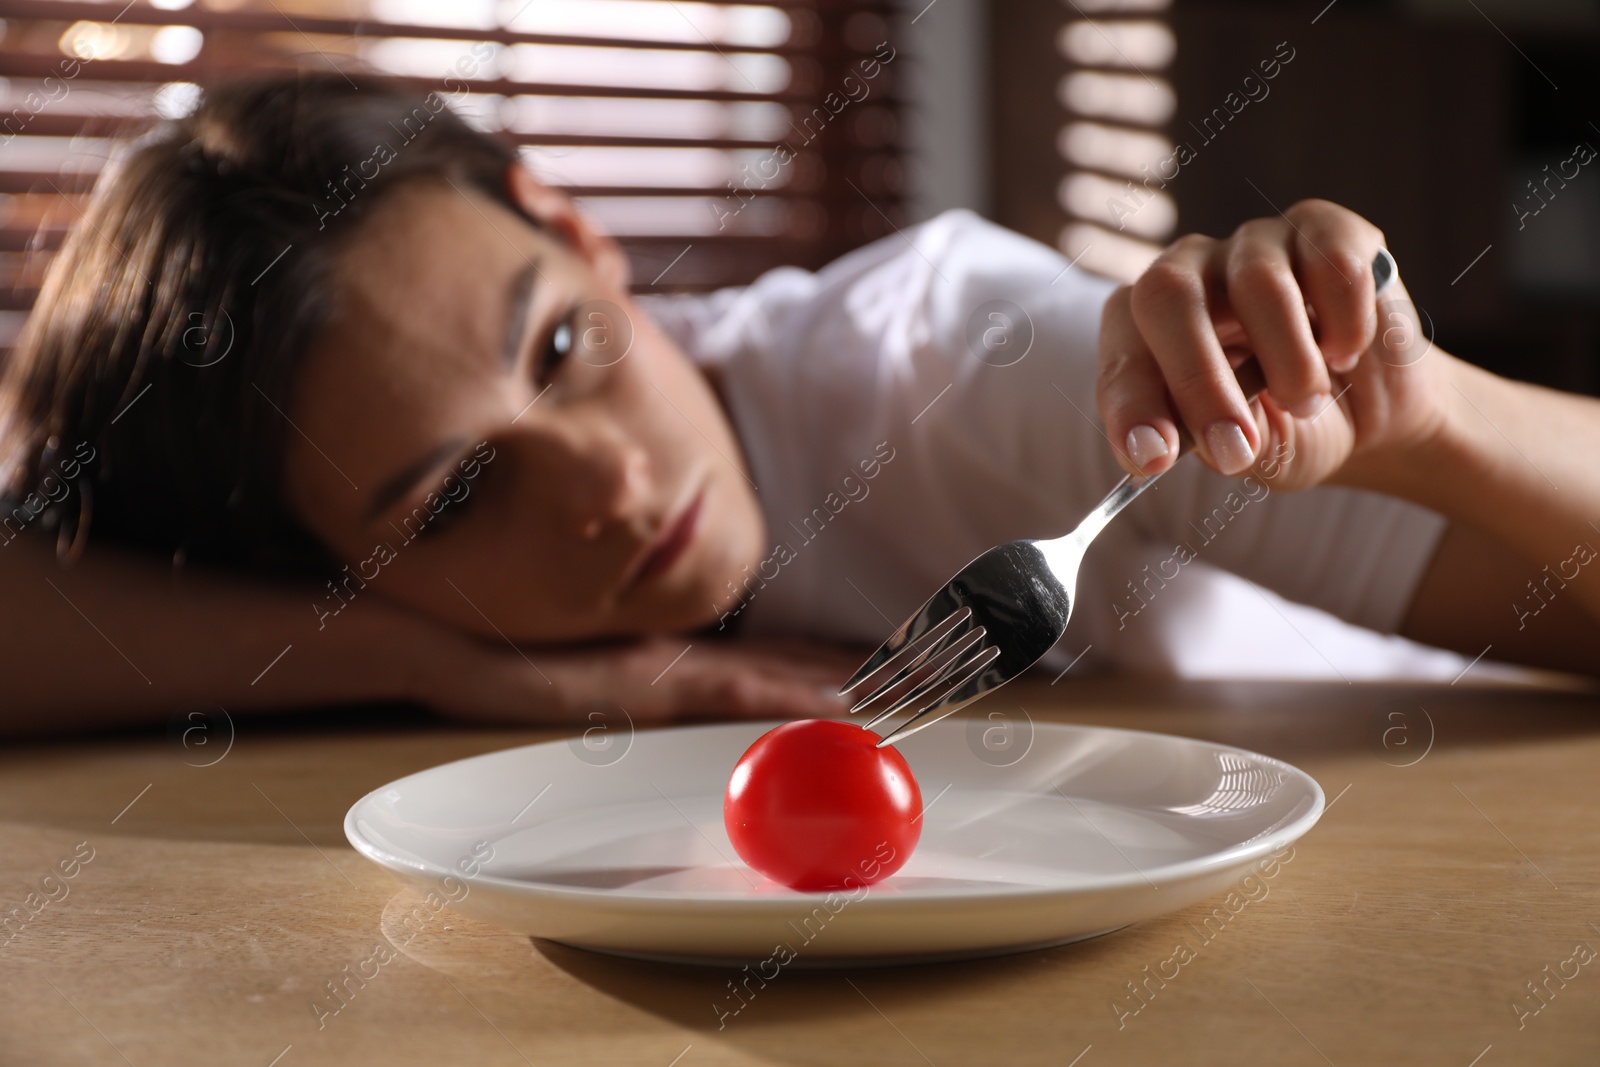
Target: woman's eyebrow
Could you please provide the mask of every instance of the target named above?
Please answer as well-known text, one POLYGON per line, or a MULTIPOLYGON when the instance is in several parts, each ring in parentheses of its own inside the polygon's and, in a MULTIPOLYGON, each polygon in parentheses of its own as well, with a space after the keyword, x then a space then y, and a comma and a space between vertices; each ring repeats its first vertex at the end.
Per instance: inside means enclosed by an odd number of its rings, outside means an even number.
MULTIPOLYGON (((374 494, 363 520, 370 523, 395 503, 428 474, 465 445, 465 438, 453 437, 406 466, 384 481, 374 494)), ((525 266, 513 273, 508 290, 508 312, 501 359, 507 369, 513 368, 519 360, 522 340, 534 295, 534 283, 540 275, 536 259, 528 259, 525 266)))
POLYGON ((508 311, 502 357, 505 368, 509 370, 515 367, 521 350, 521 343, 534 294, 534 283, 539 274, 537 260, 529 259, 525 267, 513 274, 508 297, 508 311))
POLYGON ((454 437, 445 441, 425 455, 412 462, 384 481, 375 492, 363 521, 370 523, 395 503, 447 459, 465 446, 466 438, 454 437))

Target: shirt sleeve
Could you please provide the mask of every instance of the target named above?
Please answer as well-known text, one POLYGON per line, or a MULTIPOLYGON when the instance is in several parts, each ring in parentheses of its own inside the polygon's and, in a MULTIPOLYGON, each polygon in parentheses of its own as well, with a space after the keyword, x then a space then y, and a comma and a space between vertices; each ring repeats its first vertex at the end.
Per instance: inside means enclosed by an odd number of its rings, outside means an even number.
POLYGON ((1270 480, 1253 473, 1242 479, 1225 478, 1193 460, 1176 467, 1130 509, 1127 517, 1144 538, 1169 551, 1156 570, 1175 574, 1193 557, 1269 588, 1290 600, 1318 607, 1348 622, 1383 633, 1397 632, 1448 523, 1444 516, 1402 500, 1353 489, 1322 486, 1291 494, 1274 489, 1270 480))

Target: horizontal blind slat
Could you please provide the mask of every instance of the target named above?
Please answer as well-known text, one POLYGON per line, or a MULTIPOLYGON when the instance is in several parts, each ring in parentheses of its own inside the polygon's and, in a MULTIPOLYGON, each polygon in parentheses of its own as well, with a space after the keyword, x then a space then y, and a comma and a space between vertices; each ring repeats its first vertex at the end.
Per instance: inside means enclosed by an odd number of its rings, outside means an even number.
POLYGON ((897 130, 906 105, 895 90, 899 69, 873 83, 870 105, 851 98, 838 118, 840 82, 873 54, 851 18, 891 14, 892 5, 851 0, 708 0, 721 6, 769 7, 791 13, 794 37, 753 43, 650 39, 673 30, 629 27, 628 36, 608 37, 610 25, 572 26, 576 33, 538 33, 468 26, 436 26, 261 10, 165 9, 82 0, 9 0, 0 75, 12 79, 0 122, 12 117, 0 144, 33 142, 28 151, 0 156, 0 310, 14 321, 31 306, 49 262, 76 222, 112 140, 150 128, 156 91, 176 83, 214 84, 254 70, 341 67, 440 95, 498 138, 522 147, 535 170, 612 228, 634 266, 635 289, 645 293, 746 283, 764 270, 787 264, 816 268, 857 244, 892 230, 904 216, 897 130), (790 68, 790 79, 762 79, 770 89, 696 77, 702 87, 618 83, 638 77, 671 81, 658 64, 594 71, 597 83, 523 80, 550 67, 482 68, 496 77, 459 78, 449 67, 395 73, 391 62, 372 54, 382 71, 347 53, 354 36, 360 49, 373 42, 484 42, 583 49, 760 55, 790 68), (75 59, 54 51, 74 20, 109 24, 121 10, 123 22, 141 27, 191 26, 207 34, 199 55, 186 63, 159 63, 144 51, 125 58, 75 59), (783 142, 796 154, 780 181, 762 189, 739 177, 739 163, 772 153, 783 142), (10 110, 33 88, 25 80, 52 77, 73 82, 72 100, 18 113, 10 110), (297 33, 346 39, 336 43, 292 40, 297 33))
MULTIPOLYGON (((735 151, 772 151, 779 139, 683 137, 616 134, 573 134, 506 131, 496 130, 495 134, 516 145, 562 147, 594 147, 707 148, 735 151)), ((29 135, 50 137, 105 136, 140 133, 154 125, 156 119, 103 115, 76 115, 42 112, 28 119, 23 132, 29 135)), ((828 147, 816 150, 823 155, 839 156, 883 152, 883 148, 863 146, 848 139, 840 139, 828 147)))
MULTIPOLYGON (((799 105, 820 105, 824 94, 785 90, 773 91, 717 89, 690 89, 645 85, 637 86, 562 82, 539 82, 500 78, 459 79, 473 94, 508 96, 583 96, 624 99, 702 100, 716 102, 770 102, 799 105)), ((95 81, 156 85, 174 82, 208 83, 236 77, 246 72, 237 65, 198 61, 175 65, 145 60, 92 59, 78 60, 80 77, 90 70, 95 81)), ((68 57, 55 57, 0 50, 0 77, 63 78, 61 65, 68 57)), ((444 84, 446 70, 436 79, 384 73, 386 79, 425 91, 447 90, 440 95, 448 97, 457 90, 444 84)), ((315 52, 290 55, 266 54, 253 70, 294 70, 296 59, 316 59, 315 52)), ((366 72, 347 57, 342 57, 348 73, 366 72)), ((904 101, 888 96, 879 96, 878 102, 900 107, 904 101)))
MULTIPOLYGON (((625 246, 669 246, 680 247, 688 243, 731 247, 744 246, 756 247, 770 245, 788 240, 796 244, 806 244, 806 239, 760 234, 717 233, 717 234, 622 235, 616 239, 625 246)), ((0 253, 15 253, 29 251, 56 251, 69 231, 68 226, 50 226, 32 229, 0 228, 0 253)))
MULTIPOLYGON (((332 18, 270 11, 226 11, 195 7, 173 11, 134 5, 117 16, 120 5, 69 0, 7 0, 3 14, 8 18, 67 23, 89 21, 155 26, 184 25, 203 30, 260 34, 290 32, 370 39, 421 39, 486 42, 504 45, 529 44, 703 52, 730 52, 829 58, 853 53, 837 49, 789 44, 762 45, 737 43, 521 32, 499 28, 397 23, 373 19, 332 18)), ((714 3, 795 10, 811 5, 760 0, 708 0, 714 3)), ((853 4, 853 10, 888 14, 888 4, 853 4)))

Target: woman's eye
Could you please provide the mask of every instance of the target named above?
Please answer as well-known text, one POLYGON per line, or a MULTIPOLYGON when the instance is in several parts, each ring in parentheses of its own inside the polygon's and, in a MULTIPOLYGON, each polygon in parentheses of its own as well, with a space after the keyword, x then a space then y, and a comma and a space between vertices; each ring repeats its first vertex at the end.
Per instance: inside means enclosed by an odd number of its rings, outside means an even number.
POLYGON ((429 520, 420 531, 421 536, 444 533, 456 525, 459 520, 465 517, 471 506, 473 498, 469 495, 458 500, 444 497, 447 502, 436 514, 432 514, 429 520))
POLYGON ((548 342, 536 363, 535 371, 536 381, 543 387, 570 355, 573 341, 572 312, 568 312, 567 316, 554 327, 548 342))
POLYGON ((426 498, 416 504, 410 512, 401 518, 401 525, 392 527, 408 542, 420 540, 444 533, 455 526, 459 520, 465 518, 475 502, 476 491, 455 500, 440 490, 428 495, 443 502, 436 511, 429 507, 426 498))

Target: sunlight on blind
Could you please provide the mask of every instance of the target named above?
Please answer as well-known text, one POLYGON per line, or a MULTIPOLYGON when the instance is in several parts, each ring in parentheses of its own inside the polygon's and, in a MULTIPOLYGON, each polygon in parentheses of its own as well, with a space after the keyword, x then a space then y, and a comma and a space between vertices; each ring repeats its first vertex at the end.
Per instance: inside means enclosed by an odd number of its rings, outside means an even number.
POLYGON ((1172 154, 1173 144, 1160 132, 1176 108, 1172 85, 1160 76, 1175 56, 1176 40, 1170 28, 1157 15, 1168 6, 1167 0, 1097 0, 1076 5, 1081 16, 1062 26, 1056 45, 1068 68, 1058 87, 1058 99, 1074 117, 1058 132, 1057 149, 1066 166, 1056 200, 1071 219, 1057 239, 1062 251, 1087 269, 1127 281, 1139 276, 1177 227, 1177 206, 1169 195, 1150 186, 1151 168, 1172 154))
POLYGON ((814 267, 889 229, 904 213, 893 52, 886 43, 888 0, 771 0, 765 3, 670 0, 207 0, 8 0, 0 17, 0 350, 10 346, 46 266, 119 136, 193 110, 206 84, 258 68, 306 67, 387 74, 441 94, 469 123, 514 142, 536 174, 562 187, 628 250, 640 288, 707 288, 751 280, 761 270, 787 262, 814 267), (794 150, 773 166, 779 143, 794 150))

